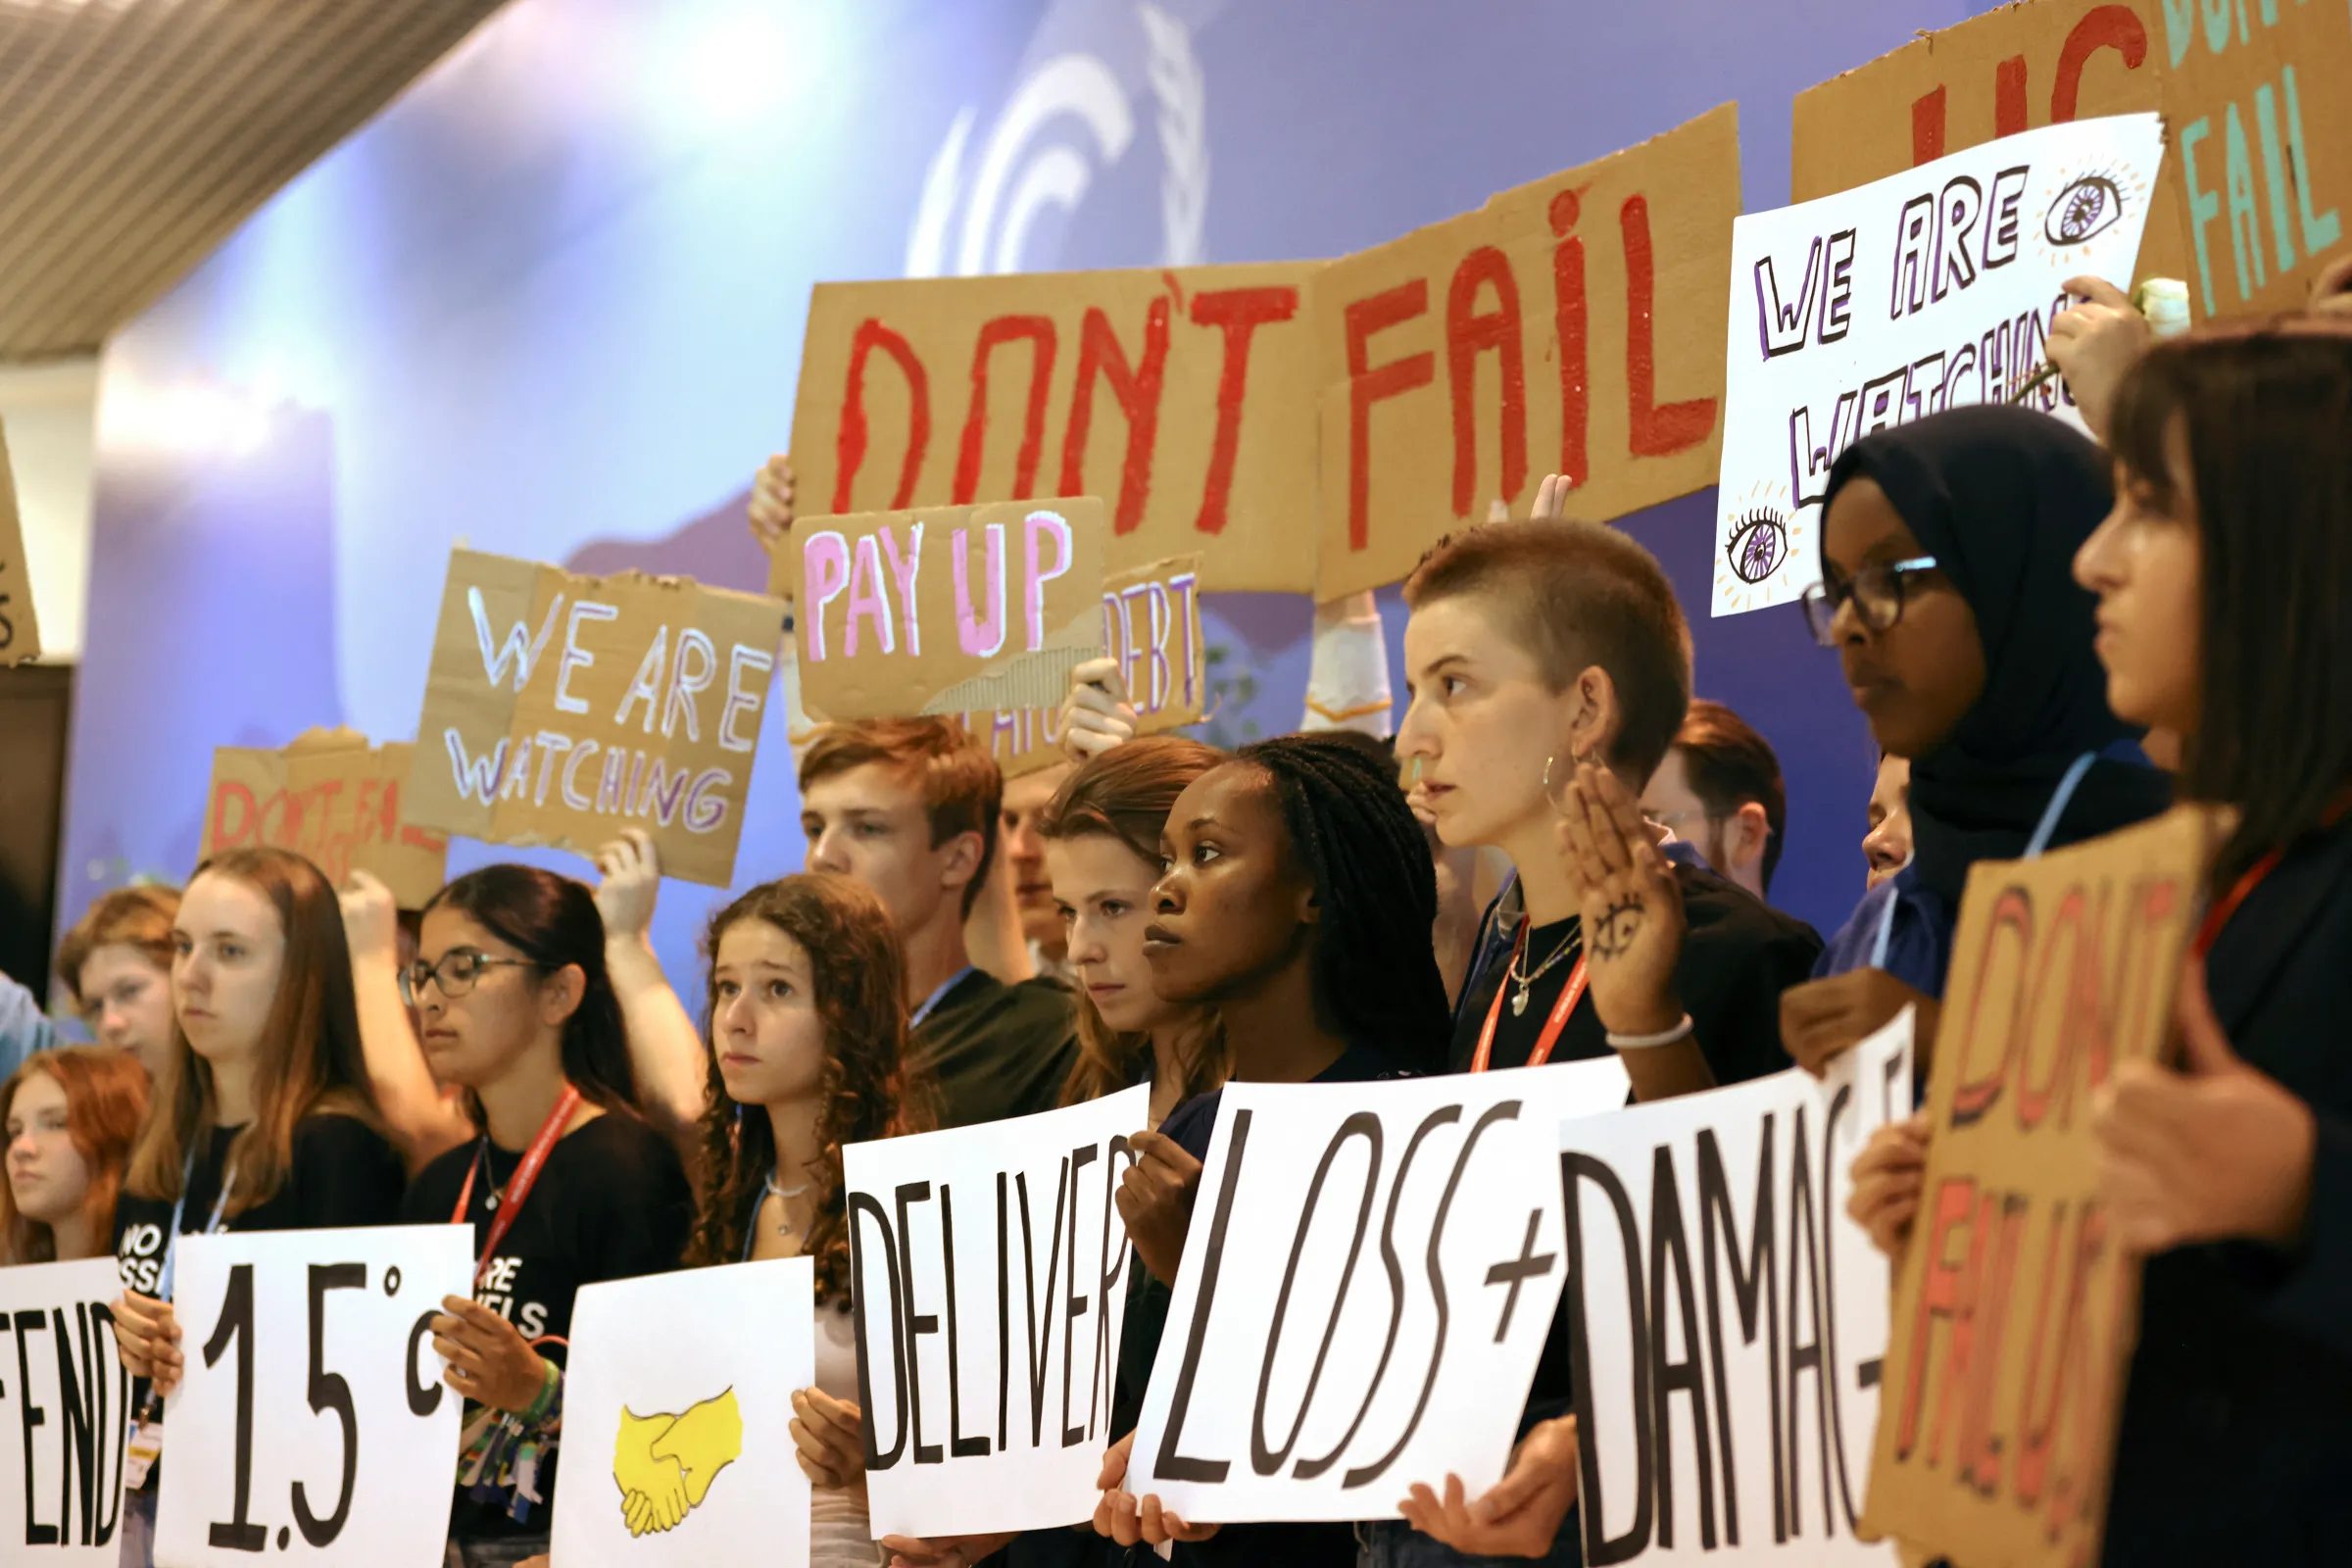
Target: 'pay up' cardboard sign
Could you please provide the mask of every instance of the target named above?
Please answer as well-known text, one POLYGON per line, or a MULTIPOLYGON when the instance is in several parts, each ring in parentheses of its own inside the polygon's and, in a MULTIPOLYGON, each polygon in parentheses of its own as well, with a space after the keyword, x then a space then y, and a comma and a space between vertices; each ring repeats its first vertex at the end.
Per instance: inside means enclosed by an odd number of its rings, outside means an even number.
POLYGON ((1049 708, 1059 704, 1075 665, 1103 653, 1103 507, 1096 498, 810 518, 795 530, 801 555, 798 665, 803 706, 812 716, 837 720, 907 714, 957 714, 989 709, 1049 708))
POLYGON ((653 835, 667 874, 716 887, 729 883, 784 608, 779 601, 633 572, 599 578, 497 555, 452 551, 407 804, 411 820, 492 842, 556 845, 590 851, 633 825, 653 835))

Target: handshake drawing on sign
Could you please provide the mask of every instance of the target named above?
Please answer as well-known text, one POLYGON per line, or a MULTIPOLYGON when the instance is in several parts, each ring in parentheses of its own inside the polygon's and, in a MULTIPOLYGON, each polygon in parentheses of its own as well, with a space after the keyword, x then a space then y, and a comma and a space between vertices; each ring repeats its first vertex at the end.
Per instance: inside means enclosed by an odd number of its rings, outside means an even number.
POLYGON ((612 1474, 622 1496, 622 1515, 633 1537, 670 1530, 703 1502, 718 1473, 740 1456, 744 1426, 732 1387, 718 1396, 695 1404, 680 1414, 637 1415, 622 1406, 612 1474))

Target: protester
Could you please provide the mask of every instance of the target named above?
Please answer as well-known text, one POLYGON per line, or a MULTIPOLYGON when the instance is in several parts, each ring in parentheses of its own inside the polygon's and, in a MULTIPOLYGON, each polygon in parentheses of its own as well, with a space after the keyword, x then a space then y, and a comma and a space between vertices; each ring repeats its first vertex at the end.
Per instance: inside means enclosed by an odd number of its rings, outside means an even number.
POLYGON ((873 1565, 876 1551, 867 1517, 857 1343, 849 1310, 853 1269, 841 1151, 845 1146, 930 1129, 929 1088, 907 1054, 903 955, 889 913, 872 892, 842 877, 803 874, 754 888, 720 910, 710 927, 708 1107, 702 1121, 703 1199, 685 1261, 698 1266, 807 1255, 814 1264, 816 1386, 794 1395, 791 1429, 811 1486, 809 1562, 816 1568, 873 1565))
MULTIPOLYGON (((1166 1002, 1214 1004, 1224 1024, 1235 1080, 1339 1083, 1442 1070, 1446 1056, 1448 1015, 1427 934, 1436 915, 1434 875, 1422 833, 1390 773, 1363 751, 1334 737, 1291 736, 1250 745, 1189 783, 1168 813, 1145 949, 1156 992, 1166 1002)), ((1117 1198, 1130 1236, 1147 1256, 1181 1254, 1189 1208, 1216 1119, 1221 1090, 1186 1102, 1139 1151, 1117 1198)), ((1355 1537, 1348 1525, 1250 1525, 1230 1528, 1199 1561, 1353 1564, 1355 1537)), ((1189 1524, 1122 1488, 1133 1439, 1129 1433, 1107 1454, 1095 1529, 1121 1544, 1208 1542, 1218 1529, 1189 1524)))
POLYGON ((2091 598, 2071 579, 2070 560, 2112 503, 2105 458, 2091 442, 2045 414, 1994 405, 1954 410, 1868 436, 1841 454, 1829 478, 1821 549, 1822 582, 1806 592, 1803 611, 1819 644, 1837 650, 1849 689, 1885 753, 1910 760, 1911 863, 1867 895, 1823 955, 1813 982, 1790 989, 1780 1004, 1788 1053, 1813 1070, 1916 1004, 1923 1078, 1963 885, 1976 860, 2012 858, 2102 834, 2150 816, 2169 804, 2169 781, 2144 763, 2132 728, 2110 711, 2092 642, 2091 598))
POLYGON ((1906 758, 1882 753, 1866 811, 1867 830, 1861 845, 1867 867, 1866 889, 1875 889, 1908 865, 1913 851, 1909 804, 1910 762, 1906 758))
POLYGON ((0 1187, 0 1265, 78 1260, 108 1254, 118 1198, 128 1155, 144 1116, 149 1085, 138 1061, 125 1052, 107 1047, 65 1047, 30 1057, 0 1089, 0 1122, 6 1130, 6 1183, 0 1187))
POLYGON ((1033 972, 1068 984, 1076 977, 1067 956, 1066 933, 1048 868, 1046 843, 1039 821, 1072 771, 1068 763, 1060 763, 1003 781, 999 841, 1003 851, 1001 875, 1008 879, 1033 972))
MULTIPOLYGON (((114 1310, 122 1362, 136 1377, 150 1379, 156 1400, 170 1396, 184 1370, 184 1347, 170 1299, 179 1235, 387 1225, 397 1219, 404 1181, 403 1159, 382 1130, 365 1066, 343 924, 333 891, 316 865, 287 850, 252 848, 227 852, 200 864, 181 898, 173 925, 174 1037, 118 1200, 112 1242, 126 1289, 114 1310)), ((157 1481, 151 1469, 124 1508, 124 1562, 143 1565, 149 1558, 157 1481)), ((141 1456, 161 1451, 161 1428, 151 1399, 130 1446, 141 1456)))
POLYGON ((1075 997, 1054 982, 1035 979, 1008 986, 969 962, 963 923, 994 857, 1001 786, 998 766, 951 719, 897 718, 823 726, 802 759, 800 781, 810 870, 847 875, 874 890, 893 914, 906 952, 911 1037, 917 1060, 939 1085, 942 1126, 962 1126, 1054 1107, 1077 1055, 1075 997))
POLYGON ((379 879, 363 869, 353 869, 337 896, 352 958, 354 995, 371 1088, 385 1123, 412 1175, 474 1134, 458 1090, 435 1079, 418 1045, 417 1024, 403 988, 402 975, 415 956, 394 894, 379 879))
POLYGON ((662 876, 660 852, 648 833, 634 827, 599 848, 593 858, 601 876, 594 898, 606 934, 605 968, 621 1008, 639 1102, 650 1121, 690 1146, 707 1105, 707 1063, 703 1036, 665 976, 652 944, 651 931, 662 876))
POLYGON ((1786 791, 1779 761, 1769 743, 1726 705, 1702 699, 1692 699, 1680 731, 1641 795, 1643 813, 1693 846, 1709 868, 1761 901, 1766 898, 1785 844, 1786 791))
MULTIPOLYGON (((1812 932, 1693 863, 1689 845, 1653 847, 1633 804, 1679 732, 1689 703, 1690 649, 1681 610, 1656 560, 1623 532, 1600 524, 1545 520, 1488 524, 1442 540, 1407 580, 1405 653, 1412 699, 1396 747, 1447 846, 1489 845, 1510 856, 1517 876, 1487 917, 1473 969, 1454 1011, 1452 1066, 1472 1070, 1599 1056, 1618 1049, 1639 1099, 1652 1099, 1759 1076, 1784 1066, 1775 1012, 1780 990, 1808 971, 1820 944, 1812 932), (1589 829, 1609 839, 1605 859, 1629 872, 1636 862, 1674 861, 1646 895, 1656 907, 1613 906, 1562 850, 1560 802, 1577 794, 1579 764, 1590 762, 1589 829), (1618 962, 1616 955, 1639 933, 1640 962, 1618 962), (1590 962, 1584 955, 1588 922, 1603 929, 1590 962)), ((1554 511, 1561 486, 1547 480, 1538 511, 1554 511)))
POLYGON ((621 1012, 605 968, 605 931, 588 888, 545 870, 504 863, 466 874, 440 891, 425 906, 418 960, 403 978, 420 1017, 425 1059, 439 1078, 462 1087, 475 1137, 419 1171, 400 1210, 406 1224, 467 1223, 479 1247, 472 1298, 447 1297, 432 1323, 433 1348, 449 1361, 444 1381, 468 1401, 451 1533, 453 1563, 497 1565, 545 1547, 562 1412, 562 1356, 578 1287, 674 1268, 691 1219, 693 1198, 672 1145, 639 1120, 621 1012))
POLYGON ((100 1045, 131 1053, 151 1080, 160 1078, 172 1051, 173 1023, 171 970, 173 956, 172 927, 180 896, 174 889, 141 884, 113 890, 99 897, 60 941, 54 967, 100 1045))

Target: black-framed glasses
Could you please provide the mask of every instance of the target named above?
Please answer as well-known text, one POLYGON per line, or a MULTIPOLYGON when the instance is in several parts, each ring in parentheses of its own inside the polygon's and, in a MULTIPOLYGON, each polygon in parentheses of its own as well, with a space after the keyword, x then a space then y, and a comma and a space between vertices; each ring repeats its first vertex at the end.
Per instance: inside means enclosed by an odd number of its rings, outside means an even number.
POLYGON ((1907 580, 1938 570, 1938 561, 1934 556, 1922 556, 1891 563, 1867 565, 1847 577, 1827 579, 1806 588, 1800 596, 1800 607, 1812 637, 1824 649, 1838 646, 1834 626, 1838 609, 1850 602, 1862 626, 1875 633, 1884 633, 1899 622, 1905 600, 1907 580))
POLYGON ((493 957, 470 950, 457 950, 444 955, 437 962, 429 963, 419 960, 401 970, 399 975, 401 996, 405 1004, 416 1007, 427 980, 436 984, 445 998, 456 999, 470 993, 485 969, 502 966, 540 968, 544 966, 530 959, 493 957))

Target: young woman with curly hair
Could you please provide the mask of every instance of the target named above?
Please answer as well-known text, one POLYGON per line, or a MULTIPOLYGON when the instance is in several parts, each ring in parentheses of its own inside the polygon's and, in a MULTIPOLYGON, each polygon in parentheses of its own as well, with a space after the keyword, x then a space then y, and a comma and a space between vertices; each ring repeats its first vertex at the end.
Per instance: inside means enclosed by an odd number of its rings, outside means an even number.
POLYGON ((686 1258, 690 1266, 808 1255, 816 1278, 816 1386, 795 1395, 793 1430, 812 1490, 809 1560, 814 1568, 871 1567, 875 1553, 866 1511, 855 1334, 849 1308, 853 1277, 842 1158, 844 1146, 931 1129, 937 1124, 927 1078, 908 1060, 904 954, 888 910, 871 891, 843 877, 802 873, 755 888, 721 909, 710 927, 707 1029, 710 1062, 702 1144, 703 1197, 686 1258))

